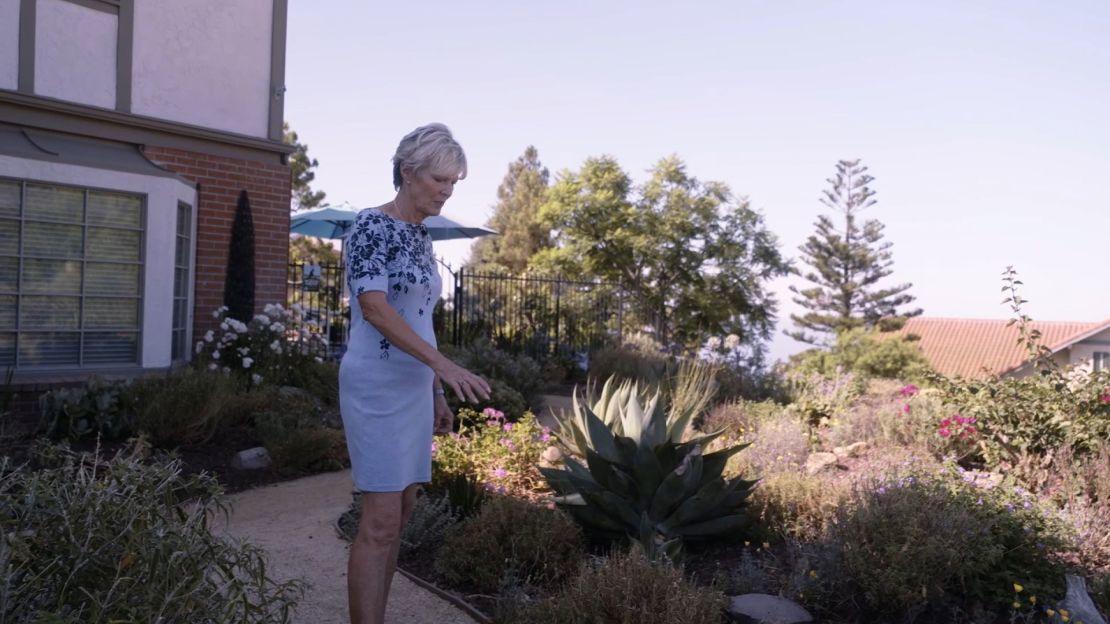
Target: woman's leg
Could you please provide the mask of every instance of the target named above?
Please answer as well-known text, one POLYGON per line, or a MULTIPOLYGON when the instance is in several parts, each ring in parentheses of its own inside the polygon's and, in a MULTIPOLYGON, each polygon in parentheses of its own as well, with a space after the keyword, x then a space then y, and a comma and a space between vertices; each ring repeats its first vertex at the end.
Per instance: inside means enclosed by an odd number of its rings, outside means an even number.
MULTIPOLYGON (((415 505, 419 484, 410 484, 402 493, 401 527, 401 531, 411 518, 415 505)), ((388 568, 389 572, 386 578, 385 592, 388 597, 391 582, 396 566, 399 553, 400 538, 394 544, 390 556, 388 568)))
POLYGON ((401 532, 405 492, 364 492, 361 497, 361 516, 358 532, 351 546, 348 568, 349 607, 352 624, 384 624, 384 619, 388 590, 392 576, 401 532))

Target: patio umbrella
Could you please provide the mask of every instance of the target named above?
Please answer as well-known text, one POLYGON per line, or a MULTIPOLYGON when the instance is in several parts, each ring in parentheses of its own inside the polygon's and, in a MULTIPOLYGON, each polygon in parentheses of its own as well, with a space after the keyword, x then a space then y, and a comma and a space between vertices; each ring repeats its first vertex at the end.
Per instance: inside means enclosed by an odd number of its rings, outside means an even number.
MULTIPOLYGON (((290 221, 290 232, 316 237, 334 239, 343 238, 359 212, 357 209, 337 208, 328 207, 323 209, 293 215, 290 221)), ((442 216, 431 216, 423 222, 433 241, 480 237, 498 233, 486 227, 467 226, 442 216)))
POLYGON ((290 232, 319 238, 336 239, 341 238, 354 219, 358 211, 351 209, 343 209, 327 207, 319 210, 301 213, 292 215, 290 221, 290 232))

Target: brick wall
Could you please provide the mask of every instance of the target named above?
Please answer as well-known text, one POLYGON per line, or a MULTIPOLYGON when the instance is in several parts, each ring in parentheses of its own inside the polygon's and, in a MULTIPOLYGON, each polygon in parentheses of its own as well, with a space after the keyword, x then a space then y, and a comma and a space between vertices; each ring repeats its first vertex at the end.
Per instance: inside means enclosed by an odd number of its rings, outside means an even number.
POLYGON ((259 310, 267 303, 285 303, 288 255, 291 173, 287 166, 148 145, 143 151, 149 159, 189 180, 200 183, 199 208, 197 222, 194 322, 194 337, 215 326, 210 312, 222 304, 231 227, 240 191, 246 190, 250 201, 255 232, 256 306, 259 310))

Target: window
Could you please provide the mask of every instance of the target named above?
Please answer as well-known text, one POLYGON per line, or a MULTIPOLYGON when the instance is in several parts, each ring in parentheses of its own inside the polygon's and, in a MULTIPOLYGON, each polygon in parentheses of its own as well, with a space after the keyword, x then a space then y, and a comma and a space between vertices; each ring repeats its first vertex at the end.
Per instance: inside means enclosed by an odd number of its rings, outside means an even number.
POLYGON ((18 369, 62 369, 139 364, 140 343, 142 256, 145 219, 144 200, 140 195, 0 179, 0 366, 18 369))
POLYGON ((1110 352, 1094 352, 1093 357, 1093 371, 1097 372, 1104 370, 1110 370, 1110 352))
POLYGON ((174 282, 174 293, 172 331, 172 361, 183 361, 188 358, 187 342, 188 308, 189 294, 190 242, 192 230, 191 207, 187 204, 179 202, 177 213, 174 282))

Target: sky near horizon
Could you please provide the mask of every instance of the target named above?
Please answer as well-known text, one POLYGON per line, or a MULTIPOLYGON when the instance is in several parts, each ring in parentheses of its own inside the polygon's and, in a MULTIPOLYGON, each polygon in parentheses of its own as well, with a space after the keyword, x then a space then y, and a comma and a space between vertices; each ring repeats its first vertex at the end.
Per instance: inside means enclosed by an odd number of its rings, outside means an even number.
MULTIPOLYGON (((390 158, 401 135, 431 120, 448 124, 468 154, 469 171, 442 214, 468 224, 486 223, 508 165, 533 144, 552 173, 580 167, 589 156, 610 155, 639 183, 658 159, 676 153, 697 179, 723 181, 764 215, 784 254, 793 259, 824 208, 818 200, 839 159, 861 159, 870 169, 878 203, 864 214, 884 222, 895 262, 889 284, 907 282, 928 317, 1007 318, 999 276, 1008 264, 1019 270, 1028 314, 1039 320, 1100 321, 1110 316, 1110 4, 1100 0, 1055 3, 1020 1, 851 2, 847 1, 586 2, 366 2, 293 0, 289 6, 285 117, 319 163, 314 188, 327 192, 327 204, 378 205, 392 198, 390 158)), ((778 359, 805 347, 781 334, 792 327, 789 285, 807 285, 793 276, 773 283, 781 307, 770 356, 778 359)), ((457 266, 466 257, 469 242, 436 243, 438 253, 457 266)))

